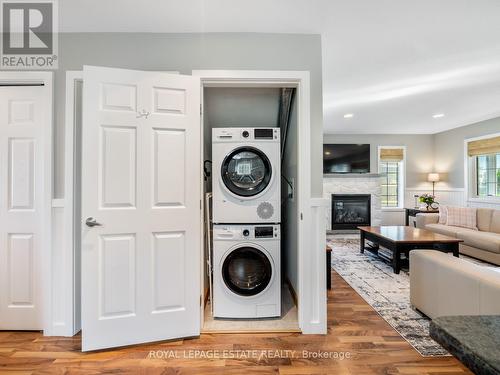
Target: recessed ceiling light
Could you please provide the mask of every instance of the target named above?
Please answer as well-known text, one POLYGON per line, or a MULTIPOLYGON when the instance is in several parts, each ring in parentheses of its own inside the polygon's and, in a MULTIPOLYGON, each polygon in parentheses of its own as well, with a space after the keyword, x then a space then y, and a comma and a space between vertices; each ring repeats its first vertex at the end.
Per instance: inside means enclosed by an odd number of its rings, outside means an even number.
POLYGON ((354 115, 351 113, 347 113, 346 115, 345 113, 343 117, 346 118, 352 118, 354 115))
POLYGON ((444 114, 442 113, 438 113, 440 114, 435 114, 431 117, 435 118, 435 119, 444 117, 444 114))
POLYGON ((329 155, 332 153, 330 151, 326 151, 325 154, 325 155, 329 155))

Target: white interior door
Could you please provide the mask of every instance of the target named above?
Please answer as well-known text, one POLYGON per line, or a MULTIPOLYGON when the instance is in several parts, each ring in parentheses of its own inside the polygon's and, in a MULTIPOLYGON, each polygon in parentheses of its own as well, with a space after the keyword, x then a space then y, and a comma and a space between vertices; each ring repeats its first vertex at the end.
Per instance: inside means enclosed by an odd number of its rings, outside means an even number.
POLYGON ((200 335, 200 286, 201 208, 200 82, 198 77, 95 67, 84 67, 82 170, 82 349, 85 351, 161 340, 200 335), (92 227, 85 224, 93 219, 100 224, 92 227))
POLYGON ((43 330, 43 317, 41 281, 42 260, 44 195, 44 138, 47 104, 43 86, 1 86, 0 91, 0 330, 43 330))

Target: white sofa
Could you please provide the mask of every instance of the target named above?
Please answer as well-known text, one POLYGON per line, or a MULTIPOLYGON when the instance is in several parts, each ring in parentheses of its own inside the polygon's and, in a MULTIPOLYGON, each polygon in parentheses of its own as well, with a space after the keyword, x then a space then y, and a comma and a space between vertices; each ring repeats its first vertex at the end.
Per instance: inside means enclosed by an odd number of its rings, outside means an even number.
POLYGON ((500 268, 481 266, 445 253, 433 250, 412 250, 410 254, 410 301, 413 306, 431 318, 442 316, 473 315, 500 315, 500 268))
POLYGON ((417 228, 421 228, 445 235, 464 240, 464 242, 459 245, 460 253, 468 255, 500 266, 500 210, 485 208, 478 208, 476 212, 477 218, 477 230, 442 224, 439 224, 439 214, 417 214, 416 221, 417 228))

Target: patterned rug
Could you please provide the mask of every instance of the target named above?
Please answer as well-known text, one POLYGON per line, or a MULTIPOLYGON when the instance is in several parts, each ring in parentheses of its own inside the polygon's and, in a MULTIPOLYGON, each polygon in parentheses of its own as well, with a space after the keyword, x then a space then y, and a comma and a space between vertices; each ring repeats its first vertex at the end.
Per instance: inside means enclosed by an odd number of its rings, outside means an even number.
POLYGON ((377 256, 367 251, 362 255, 359 251, 359 240, 354 235, 344 238, 328 235, 327 240, 328 244, 332 249, 332 268, 364 299, 406 340, 423 356, 446 356, 450 354, 429 336, 429 318, 413 309, 410 304, 409 297, 410 287, 408 270, 402 269, 400 274, 394 274, 391 266, 377 256))

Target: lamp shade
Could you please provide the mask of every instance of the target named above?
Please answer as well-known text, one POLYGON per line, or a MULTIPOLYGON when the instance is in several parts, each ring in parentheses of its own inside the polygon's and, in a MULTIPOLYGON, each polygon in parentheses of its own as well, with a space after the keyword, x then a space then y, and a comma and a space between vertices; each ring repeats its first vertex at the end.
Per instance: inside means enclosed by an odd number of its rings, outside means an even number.
POLYGON ((440 177, 438 173, 429 173, 427 178, 429 182, 438 182, 440 179, 440 177))

